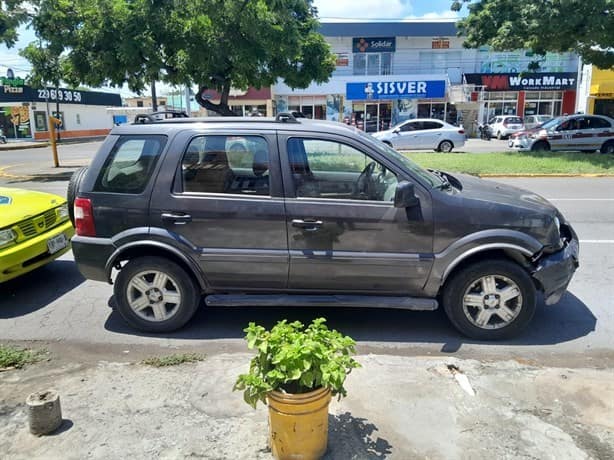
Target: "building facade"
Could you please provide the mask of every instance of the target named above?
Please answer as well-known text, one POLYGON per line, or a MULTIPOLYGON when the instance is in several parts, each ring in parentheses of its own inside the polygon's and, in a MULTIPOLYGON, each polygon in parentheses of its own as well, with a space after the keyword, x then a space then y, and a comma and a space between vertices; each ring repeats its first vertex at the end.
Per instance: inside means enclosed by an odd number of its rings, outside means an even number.
POLYGON ((38 89, 27 86, 22 78, 4 78, 0 79, 0 128, 7 138, 21 139, 44 140, 49 138, 48 116, 52 115, 62 120, 60 134, 62 138, 89 137, 106 135, 114 124, 112 118, 107 112, 107 107, 116 106, 121 106, 121 98, 119 94, 91 91, 76 90, 63 88, 52 88, 38 89))
POLYGON ((608 69, 601 69, 592 65, 585 65, 582 70, 580 87, 578 101, 578 111, 590 114, 594 114, 605 115, 614 118, 614 68, 608 69))
POLYGON ((305 89, 293 89, 281 82, 273 86, 273 99, 276 112, 292 110, 300 111, 308 117, 342 121, 370 132, 387 128, 409 118, 438 118, 458 125, 463 124, 470 133, 475 124, 500 114, 547 114, 553 116, 574 112, 577 77, 577 57, 571 53, 552 53, 538 57, 524 50, 503 53, 493 52, 488 48, 464 49, 462 37, 458 37, 454 20, 412 20, 395 22, 322 22, 321 31, 337 57, 336 68, 329 82, 319 85, 314 83, 305 89), (531 62, 539 61, 539 72, 528 72, 531 62))

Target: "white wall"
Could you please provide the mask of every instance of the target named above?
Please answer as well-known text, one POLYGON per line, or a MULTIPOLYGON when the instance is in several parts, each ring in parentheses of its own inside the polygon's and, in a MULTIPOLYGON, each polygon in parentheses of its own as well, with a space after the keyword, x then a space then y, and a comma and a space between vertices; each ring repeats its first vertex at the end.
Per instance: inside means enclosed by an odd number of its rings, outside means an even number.
MULTIPOLYGON (((103 106, 68 104, 60 104, 60 110, 64 115, 64 129, 68 131, 79 130, 108 129, 113 128, 112 115, 107 112, 107 107, 103 106)), ((32 107, 32 111, 46 111, 46 103, 35 102, 32 107)), ((49 112, 56 112, 56 103, 49 103, 49 112)))

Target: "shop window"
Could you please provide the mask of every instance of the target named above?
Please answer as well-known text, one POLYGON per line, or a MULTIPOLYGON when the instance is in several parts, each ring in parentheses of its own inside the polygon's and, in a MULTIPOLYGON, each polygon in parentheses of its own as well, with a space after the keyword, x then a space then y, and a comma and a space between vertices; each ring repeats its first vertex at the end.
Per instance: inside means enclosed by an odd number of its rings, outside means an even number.
POLYGON ((135 106, 139 107, 143 107, 144 105, 143 106, 143 102, 144 101, 140 100, 136 102, 137 105, 135 106))
POLYGON ((34 114, 35 126, 35 130, 39 132, 43 131, 47 131, 48 129, 46 112, 42 111, 35 111, 34 114))

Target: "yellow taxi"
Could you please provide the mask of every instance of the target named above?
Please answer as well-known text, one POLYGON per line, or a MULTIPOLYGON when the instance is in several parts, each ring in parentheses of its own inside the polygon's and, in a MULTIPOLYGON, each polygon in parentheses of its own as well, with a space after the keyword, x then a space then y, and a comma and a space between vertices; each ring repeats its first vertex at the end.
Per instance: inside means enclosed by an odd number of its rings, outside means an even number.
POLYGON ((74 234, 74 230, 69 218, 68 207, 66 200, 59 196, 47 193, 20 189, 0 187, 0 284, 48 263, 70 250, 70 240, 74 234))

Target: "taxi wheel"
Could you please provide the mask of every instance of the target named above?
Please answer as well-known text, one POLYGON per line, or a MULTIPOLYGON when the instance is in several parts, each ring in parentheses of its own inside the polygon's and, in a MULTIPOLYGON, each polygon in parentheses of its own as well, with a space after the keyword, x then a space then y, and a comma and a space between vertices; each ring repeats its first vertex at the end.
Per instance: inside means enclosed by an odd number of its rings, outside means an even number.
POLYGON ((614 141, 607 141, 602 147, 600 151, 601 153, 606 154, 613 154, 614 152, 614 141))
POLYGON ((550 149, 550 147, 548 143, 543 141, 538 141, 532 146, 531 151, 549 151, 550 149))

